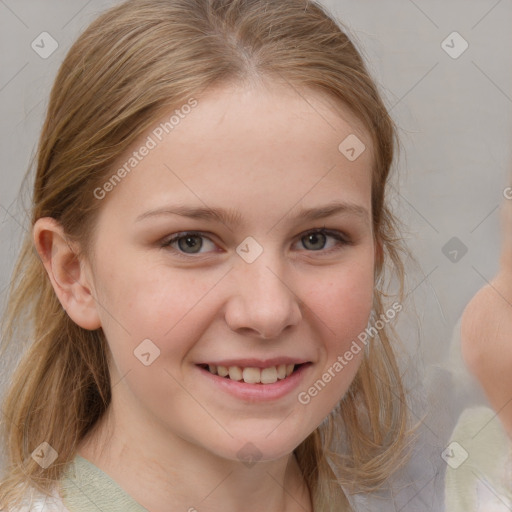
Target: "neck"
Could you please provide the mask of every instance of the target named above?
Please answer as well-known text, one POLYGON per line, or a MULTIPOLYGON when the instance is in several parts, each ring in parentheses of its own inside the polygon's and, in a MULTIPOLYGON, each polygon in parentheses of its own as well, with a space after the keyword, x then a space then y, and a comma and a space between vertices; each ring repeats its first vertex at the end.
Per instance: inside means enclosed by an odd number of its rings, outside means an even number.
POLYGON ((172 434, 167 430, 159 436, 148 436, 138 431, 136 422, 126 421, 116 423, 112 405, 95 429, 78 445, 78 453, 98 467, 115 481, 132 497, 145 508, 154 512, 168 512, 170 502, 173 509, 194 512, 205 510, 213 512, 233 512, 241 510, 245 512, 259 512, 263 510, 270 512, 310 512, 312 508, 308 489, 293 453, 271 461, 260 461, 252 465, 222 458, 204 448, 172 434), (110 436, 109 432, 115 432, 115 436, 110 436))

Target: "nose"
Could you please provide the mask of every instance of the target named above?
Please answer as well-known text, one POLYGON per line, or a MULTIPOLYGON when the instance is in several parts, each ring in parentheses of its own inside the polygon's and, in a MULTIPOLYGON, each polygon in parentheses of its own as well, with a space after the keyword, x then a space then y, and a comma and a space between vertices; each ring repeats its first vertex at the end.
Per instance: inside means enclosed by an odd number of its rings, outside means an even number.
POLYGON ((225 315, 225 320, 230 329, 241 334, 247 334, 266 339, 277 338, 286 329, 298 325, 302 317, 300 305, 301 301, 293 289, 293 283, 286 279, 281 265, 270 262, 268 258, 261 257, 250 264, 240 260, 231 273, 235 284, 232 295, 227 304, 225 315))

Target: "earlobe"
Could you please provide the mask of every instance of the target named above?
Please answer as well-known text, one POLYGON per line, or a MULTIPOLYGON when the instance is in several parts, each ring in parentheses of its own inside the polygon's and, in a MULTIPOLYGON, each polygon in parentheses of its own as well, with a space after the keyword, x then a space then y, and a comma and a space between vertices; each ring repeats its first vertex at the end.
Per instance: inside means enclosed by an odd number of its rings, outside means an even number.
POLYGON ((84 329, 93 330, 101 327, 97 304, 93 295, 91 283, 88 283, 84 262, 80 258, 77 251, 68 240, 60 223, 51 217, 45 217, 37 220, 33 228, 33 241, 38 254, 45 268, 55 292, 62 306, 73 321, 84 329))

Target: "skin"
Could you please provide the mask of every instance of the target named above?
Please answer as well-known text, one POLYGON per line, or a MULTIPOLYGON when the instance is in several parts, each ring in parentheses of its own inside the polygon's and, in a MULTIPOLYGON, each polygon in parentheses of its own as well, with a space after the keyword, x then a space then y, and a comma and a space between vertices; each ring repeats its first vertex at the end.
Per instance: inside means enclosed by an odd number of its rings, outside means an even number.
MULTIPOLYGON (((373 160, 370 138, 353 115, 316 91, 296 90, 288 85, 259 83, 255 85, 218 87, 199 99, 198 106, 103 199, 90 257, 75 258, 59 224, 50 217, 37 220, 33 239, 61 303, 73 320, 86 329, 103 328, 111 351, 112 404, 95 429, 80 445, 78 452, 109 475, 143 506, 155 512, 167 512, 170 502, 175 510, 244 511, 311 511, 310 493, 301 476, 293 450, 319 425, 345 393, 360 366, 362 351, 307 405, 299 403, 296 395, 316 382, 367 326, 372 306, 375 262, 382 249, 375 243, 371 220, 371 171, 373 160), (266 358, 287 355, 312 361, 298 389, 272 402, 259 403, 226 395, 199 373, 195 363, 234 357, 266 358), (137 222, 137 217, 147 211, 178 203, 197 206, 232 208, 240 213, 241 225, 169 215, 151 216, 137 222), (347 212, 309 222, 295 216, 300 207, 322 207, 335 201, 351 202, 367 209, 364 217, 347 212), (184 253, 175 241, 173 249, 161 245, 173 234, 192 230, 206 231, 200 254, 184 253), (350 134, 356 134, 367 148, 355 161, 349 161, 337 147, 350 134), (263 247, 263 253, 250 265, 237 254, 236 247, 249 235, 263 247), (161 354, 146 367, 132 353, 144 339, 151 339, 161 354), (307 231, 324 227, 344 233, 352 242, 343 246, 330 236, 308 243, 307 231), (250 441, 257 449, 262 460, 248 468, 236 453, 250 441)), ((148 130, 119 161, 119 166, 147 138, 148 130)))
POLYGON ((464 310, 461 321, 461 348, 463 357, 469 369, 480 383, 491 405, 498 415, 508 434, 512 439, 512 347, 511 342, 512 322, 512 200, 506 199, 502 205, 501 214, 502 240, 499 270, 495 277, 475 294, 464 310))

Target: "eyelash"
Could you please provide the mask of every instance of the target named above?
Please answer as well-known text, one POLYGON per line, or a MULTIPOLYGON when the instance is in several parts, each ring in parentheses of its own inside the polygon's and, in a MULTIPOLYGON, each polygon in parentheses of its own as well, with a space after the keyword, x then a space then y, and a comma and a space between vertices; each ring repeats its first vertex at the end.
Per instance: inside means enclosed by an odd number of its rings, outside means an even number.
MULTIPOLYGON (((329 254, 338 250, 340 250, 345 246, 352 245, 353 242, 343 233, 339 231, 322 228, 308 231, 303 234, 298 236, 299 243, 303 237, 314 234, 323 234, 334 239, 338 242, 335 247, 326 250, 322 249, 316 250, 309 250, 305 249, 307 252, 329 254)), ((189 236, 197 236, 207 238, 213 242, 207 235, 206 233, 199 231, 189 231, 177 233, 170 238, 166 239, 160 243, 162 248, 170 249, 180 257, 188 258, 199 258, 203 253, 185 253, 180 250, 172 248, 171 244, 189 236)))

